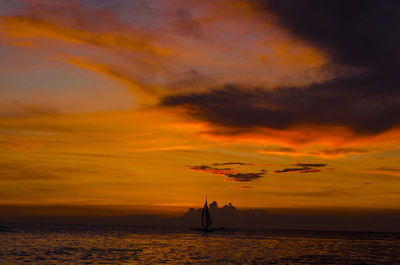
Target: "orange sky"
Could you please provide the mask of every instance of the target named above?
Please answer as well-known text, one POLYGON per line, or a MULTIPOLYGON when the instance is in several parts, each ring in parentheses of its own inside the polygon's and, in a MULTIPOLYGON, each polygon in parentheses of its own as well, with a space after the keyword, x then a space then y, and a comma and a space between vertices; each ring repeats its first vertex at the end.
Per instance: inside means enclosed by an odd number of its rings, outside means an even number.
POLYGON ((400 130, 395 127, 372 133, 360 133, 345 124, 324 124, 301 122, 280 128, 264 126, 237 126, 215 122, 194 106, 161 104, 165 98, 193 93, 209 93, 226 84, 240 85, 242 93, 251 93, 256 88, 269 93, 287 86, 305 87, 309 85, 360 74, 365 68, 337 63, 327 51, 297 36, 281 25, 271 12, 259 10, 246 1, 136 1, 132 5, 117 0, 115 5, 108 5, 106 1, 26 1, 4 1, 0 5, 0 70, 0 205, 100 205, 137 208, 149 207, 153 209, 200 206, 205 196, 222 204, 230 202, 239 207, 322 209, 331 207, 346 208, 399 209, 400 161, 400 130))

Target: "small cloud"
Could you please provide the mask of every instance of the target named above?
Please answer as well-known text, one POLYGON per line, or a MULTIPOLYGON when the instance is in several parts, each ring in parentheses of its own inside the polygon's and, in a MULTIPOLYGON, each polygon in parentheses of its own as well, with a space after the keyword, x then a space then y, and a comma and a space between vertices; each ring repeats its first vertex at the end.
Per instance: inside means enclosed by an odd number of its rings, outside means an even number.
POLYGON ((197 171, 199 171, 213 174, 220 175, 224 175, 232 173, 236 173, 231 169, 233 168, 216 168, 205 165, 202 165, 198 166, 187 166, 190 170, 197 171))
POLYGON ((246 182, 256 180, 263 177, 264 174, 266 174, 266 172, 260 172, 256 173, 243 173, 229 174, 225 175, 232 179, 227 179, 230 181, 235 181, 246 182))
POLYGON ((303 170, 299 172, 301 173, 316 173, 321 172, 321 170, 315 169, 306 169, 308 170, 303 170))
POLYGON ((300 168, 286 168, 282 170, 277 170, 273 172, 275 173, 285 173, 290 172, 303 170, 300 168))
POLYGON ((382 167, 378 167, 380 168, 376 168, 376 170, 381 171, 395 172, 397 172, 395 173, 400 172, 400 169, 398 168, 382 167))
POLYGON ((238 172, 234 169, 230 167, 218 168, 218 166, 224 166, 228 165, 237 166, 256 166, 256 164, 237 162, 226 162, 224 163, 213 163, 210 167, 209 165, 189 166, 185 166, 190 169, 190 170, 204 172, 219 175, 223 175, 229 178, 225 180, 232 181, 247 182, 251 181, 256 180, 263 177, 267 172, 265 169, 262 169, 258 172, 238 172))
POLYGON ((233 186, 233 188, 246 189, 253 189, 256 187, 248 186, 233 186))
POLYGON ((250 166, 255 166, 255 164, 248 163, 236 162, 226 162, 224 163, 215 163, 211 165, 215 166, 219 166, 234 165, 250 166))
POLYGON ((266 148, 260 151, 261 153, 268 154, 285 155, 296 155, 297 153, 297 151, 295 149, 287 147, 278 147, 276 148, 266 148))
POLYGON ((304 163, 298 162, 292 165, 297 166, 294 168, 287 168, 280 170, 275 170, 274 173, 289 173, 293 172, 306 173, 318 173, 322 171, 319 169, 315 169, 314 167, 320 168, 322 167, 326 167, 327 165, 328 164, 318 163, 304 163))
POLYGON ((374 174, 382 174, 391 176, 395 177, 399 177, 400 175, 400 168, 384 167, 377 167, 379 168, 370 169, 366 170, 366 172, 374 174))
POLYGON ((275 173, 286 173, 300 171, 309 170, 313 168, 305 167, 303 168, 286 168, 281 170, 277 170, 273 172, 275 173))
POLYGON ((351 155, 357 155, 369 153, 369 151, 364 149, 354 148, 337 148, 335 149, 330 149, 322 150, 310 153, 312 155, 324 156, 333 157, 351 155))
POLYGON ((328 164, 316 163, 304 163, 298 162, 294 164, 295 166, 308 167, 324 167, 328 164))

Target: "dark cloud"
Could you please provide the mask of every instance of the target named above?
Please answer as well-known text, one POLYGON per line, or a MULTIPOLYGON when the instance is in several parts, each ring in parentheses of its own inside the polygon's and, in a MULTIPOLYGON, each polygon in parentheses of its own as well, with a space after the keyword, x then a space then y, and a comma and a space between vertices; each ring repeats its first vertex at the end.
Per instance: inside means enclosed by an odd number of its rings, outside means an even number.
POLYGON ((205 172, 213 174, 221 175, 225 175, 229 173, 233 173, 235 172, 231 169, 233 168, 218 168, 205 165, 202 165, 198 166, 188 166, 186 167, 194 171, 198 171, 205 172))
POLYGON ((213 163, 212 166, 205 165, 195 166, 185 166, 191 170, 204 172, 219 175, 224 175, 229 178, 227 179, 233 181, 246 182, 256 180, 263 177, 267 172, 266 170, 262 169, 259 172, 241 173, 234 169, 229 167, 227 168, 219 168, 218 166, 234 165, 245 166, 255 166, 255 164, 244 163, 240 162, 228 162, 224 163, 213 163))
POLYGON ((294 172, 299 171, 312 169, 310 168, 284 168, 286 169, 278 170, 274 171, 274 173, 283 173, 294 172))
POLYGON ((301 1, 293 0, 258 0, 254 1, 260 9, 265 7, 267 11, 276 15, 280 24, 296 36, 313 44, 329 53, 334 61, 342 64, 365 68, 375 71, 380 71, 386 75, 386 69, 390 70, 389 75, 394 74, 400 65, 400 2, 395 0, 354 0, 350 1, 342 0, 305 0, 301 1))
POLYGON ((321 172, 321 169, 314 169, 314 167, 320 168, 325 167, 326 167, 327 164, 319 163, 302 163, 298 162, 292 165, 297 166, 294 168, 287 168, 280 170, 275 170, 274 173, 289 173, 293 172, 306 173, 317 173, 321 172))
POLYGON ((303 170, 299 172, 301 173, 317 173, 322 171, 318 169, 307 169, 309 170, 303 170))
POLYGON ((334 126, 344 126, 359 134, 377 134, 399 125, 400 109, 400 76, 398 72, 400 68, 400 10, 400 1, 358 0, 353 1, 335 0, 310 0, 300 1, 262 0, 253 1, 258 7, 276 15, 278 23, 298 38, 310 43, 328 53, 332 67, 344 66, 362 69, 362 73, 304 86, 289 86, 268 90, 263 87, 255 88, 233 85, 227 85, 204 92, 168 96, 161 101, 161 105, 184 107, 190 115, 219 125, 237 128, 267 127, 277 129, 286 129, 299 124, 312 124, 334 126))
MULTIPOLYGON (((189 114, 198 118, 220 125, 232 127, 267 127, 277 129, 286 129, 298 124, 316 124, 321 125, 344 126, 352 129, 358 133, 367 134, 378 133, 391 128, 398 124, 400 115, 400 94, 393 86, 390 91, 366 90, 372 84, 367 80, 357 85, 357 89, 352 85, 346 83, 354 80, 336 81, 312 85, 306 88, 288 87, 268 91, 262 88, 248 89, 231 85, 201 93, 196 93, 181 95, 174 95, 164 98, 160 104, 167 106, 177 106, 184 107, 189 114)), ((375 83, 377 88, 382 84, 375 83)))
POLYGON ((212 168, 209 166, 203 165, 199 165, 201 166, 186 166, 189 168, 193 170, 208 170, 212 168))
POLYGON ((245 182, 256 180, 263 177, 264 174, 266 174, 265 170, 257 173, 235 173, 227 174, 226 176, 230 178, 234 181, 245 182))

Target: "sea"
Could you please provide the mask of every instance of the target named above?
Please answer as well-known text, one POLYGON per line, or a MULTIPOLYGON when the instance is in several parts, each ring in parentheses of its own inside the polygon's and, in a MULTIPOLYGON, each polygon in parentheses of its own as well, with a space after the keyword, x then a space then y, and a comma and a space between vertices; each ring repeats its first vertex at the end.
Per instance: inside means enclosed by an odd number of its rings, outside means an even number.
POLYGON ((250 230, 228 229, 212 233, 205 233, 184 228, 168 228, 101 225, 7 224, 7 229, 0 230, 0 264, 400 264, 400 233, 362 232, 321 231, 250 230))

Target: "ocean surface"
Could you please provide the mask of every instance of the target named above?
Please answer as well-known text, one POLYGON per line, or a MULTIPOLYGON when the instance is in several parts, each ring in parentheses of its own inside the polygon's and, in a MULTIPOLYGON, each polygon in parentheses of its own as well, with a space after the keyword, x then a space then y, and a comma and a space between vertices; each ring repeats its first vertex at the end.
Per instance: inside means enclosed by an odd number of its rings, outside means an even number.
POLYGON ((400 233, 334 232, 308 231, 277 231, 233 230, 206 234, 185 229, 151 228, 142 228, 126 226, 72 225, 37 225, 7 224, 8 231, 0 231, 0 264, 400 264, 400 233))

